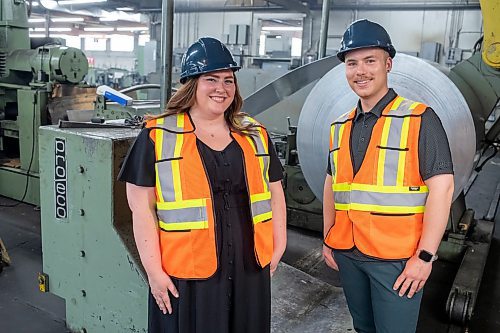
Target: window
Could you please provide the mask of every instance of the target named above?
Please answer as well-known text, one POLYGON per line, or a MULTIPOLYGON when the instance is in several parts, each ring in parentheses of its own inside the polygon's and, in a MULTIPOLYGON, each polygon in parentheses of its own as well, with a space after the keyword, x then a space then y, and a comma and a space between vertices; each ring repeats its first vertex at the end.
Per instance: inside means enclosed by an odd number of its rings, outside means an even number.
POLYGON ((291 50, 291 56, 294 57, 301 57, 302 53, 302 40, 303 39, 299 38, 292 37, 291 50))
POLYGON ((150 35, 142 34, 140 36, 139 34, 138 41, 138 45, 143 46, 145 46, 146 42, 149 42, 150 40, 150 35))
POLYGON ((79 36, 75 36, 67 35, 63 37, 66 41, 66 46, 80 49, 81 47, 81 39, 79 36))
POLYGON ((90 51, 106 51, 106 38, 89 37, 85 37, 84 49, 90 51))
POLYGON ((134 36, 123 35, 119 35, 115 34, 110 36, 111 43, 110 46, 111 51, 116 51, 133 52, 134 50, 134 36))

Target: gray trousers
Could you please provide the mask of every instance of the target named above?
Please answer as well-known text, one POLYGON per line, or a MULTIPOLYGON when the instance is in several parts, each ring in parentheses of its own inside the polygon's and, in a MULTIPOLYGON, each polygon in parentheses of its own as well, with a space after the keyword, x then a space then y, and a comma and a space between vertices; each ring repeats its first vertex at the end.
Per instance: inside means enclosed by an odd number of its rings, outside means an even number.
POLYGON ((416 329, 422 295, 422 291, 418 292, 410 300, 405 294, 402 298, 392 288, 397 278, 403 270, 406 261, 355 260, 351 255, 346 255, 339 251, 334 251, 335 260, 338 265, 342 285, 353 321, 355 330, 360 333, 414 333, 416 329))

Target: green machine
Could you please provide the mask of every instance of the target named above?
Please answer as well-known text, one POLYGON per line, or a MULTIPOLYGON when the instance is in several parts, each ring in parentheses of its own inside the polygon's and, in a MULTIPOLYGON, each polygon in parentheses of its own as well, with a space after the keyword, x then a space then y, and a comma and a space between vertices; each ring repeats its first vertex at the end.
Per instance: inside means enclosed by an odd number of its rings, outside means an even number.
POLYGON ((39 41, 39 46, 31 48, 35 41, 29 38, 28 26, 27 1, 21 0, 0 0, 0 194, 18 200, 39 205, 39 175, 37 139, 39 126, 52 123, 46 106, 51 101, 56 85, 73 85, 82 81, 88 70, 88 60, 81 50, 52 44, 54 40, 49 38, 39 41))
POLYGON ((147 307, 148 287, 146 277, 141 265, 133 237, 131 216, 125 193, 125 184, 116 180, 122 162, 131 143, 139 133, 139 129, 121 128, 59 128, 55 126, 40 127, 39 137, 40 155, 40 184, 42 189, 41 204, 43 271, 41 289, 56 294, 66 300, 66 325, 73 332, 147 332, 147 307))

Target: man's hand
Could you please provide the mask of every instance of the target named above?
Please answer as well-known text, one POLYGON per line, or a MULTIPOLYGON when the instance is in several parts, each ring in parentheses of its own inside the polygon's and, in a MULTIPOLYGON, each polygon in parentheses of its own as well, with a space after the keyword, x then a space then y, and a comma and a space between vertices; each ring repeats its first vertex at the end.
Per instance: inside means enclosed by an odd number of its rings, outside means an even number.
POLYGON ((333 254, 331 249, 325 245, 323 245, 323 256, 327 265, 328 266, 333 269, 337 271, 339 270, 334 258, 333 254))
POLYGON ((149 282, 152 294, 155 299, 157 304, 161 311, 165 314, 168 312, 170 315, 172 312, 172 307, 170 302, 169 291, 173 296, 177 298, 179 297, 178 292, 170 277, 162 271, 154 276, 149 278, 149 282))
POLYGON ((412 298, 415 293, 420 291, 424 286, 431 272, 432 268, 432 263, 428 263, 423 261, 414 254, 407 262, 403 271, 396 281, 393 287, 394 291, 399 289, 399 296, 403 297, 408 290, 407 298, 412 298))

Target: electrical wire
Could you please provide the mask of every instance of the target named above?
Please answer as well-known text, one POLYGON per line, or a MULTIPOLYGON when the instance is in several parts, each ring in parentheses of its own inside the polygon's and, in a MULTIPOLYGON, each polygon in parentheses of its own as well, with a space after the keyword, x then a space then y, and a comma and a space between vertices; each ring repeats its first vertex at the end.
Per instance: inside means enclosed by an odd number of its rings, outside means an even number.
POLYGON ((5 207, 12 208, 17 206, 24 202, 24 200, 26 197, 30 181, 30 174, 33 161, 34 157, 35 141, 35 130, 36 126, 35 125, 36 119, 35 114, 36 116, 36 106, 38 102, 38 94, 39 90, 37 89, 35 92, 33 103, 33 107, 32 130, 32 139, 31 156, 30 161, 27 172, 26 173, 26 183, 23 195, 21 199, 11 199, 17 201, 15 204, 10 204, 6 205, 4 204, 0 204, 0 207, 5 207))

